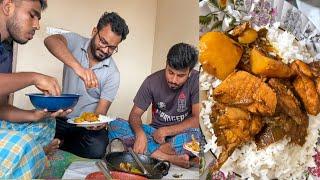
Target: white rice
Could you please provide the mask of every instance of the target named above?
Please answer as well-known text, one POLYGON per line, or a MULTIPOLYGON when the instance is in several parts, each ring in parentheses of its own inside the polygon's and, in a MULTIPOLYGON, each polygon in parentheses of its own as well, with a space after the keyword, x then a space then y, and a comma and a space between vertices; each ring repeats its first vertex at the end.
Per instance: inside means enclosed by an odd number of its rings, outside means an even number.
MULTIPOLYGON (((317 128, 320 128, 320 115, 316 116, 309 116, 308 136, 306 138, 306 142, 302 147, 294 144, 288 144, 289 140, 285 139, 270 145, 266 148, 258 151, 254 142, 250 142, 235 150, 222 167, 221 170, 224 172, 235 172, 239 174, 244 178, 255 179, 269 179, 273 178, 284 179, 305 179, 307 167, 315 166, 315 164, 312 157, 315 153, 314 149, 318 134, 317 128)), ((268 29, 268 38, 278 50, 280 55, 284 58, 284 63, 289 63, 296 59, 300 59, 308 63, 314 61, 303 45, 295 41, 294 36, 275 27, 274 27, 268 29)), ((212 135, 211 139, 205 147, 205 151, 211 150, 218 156, 221 150, 222 149, 215 144, 216 138, 210 121, 211 107, 215 102, 211 96, 212 88, 218 86, 221 82, 206 73, 202 71, 200 78, 200 89, 208 91, 208 99, 202 101, 203 106, 200 113, 200 116, 203 121, 203 123, 212 135)))
POLYGON ((303 61, 307 63, 310 63, 314 61, 314 59, 307 49, 306 46, 305 41, 296 41, 295 36, 286 31, 283 31, 279 29, 279 23, 275 23, 272 27, 268 28, 268 33, 267 38, 278 51, 278 54, 283 58, 283 62, 287 64, 292 62, 296 59, 302 60, 303 61))

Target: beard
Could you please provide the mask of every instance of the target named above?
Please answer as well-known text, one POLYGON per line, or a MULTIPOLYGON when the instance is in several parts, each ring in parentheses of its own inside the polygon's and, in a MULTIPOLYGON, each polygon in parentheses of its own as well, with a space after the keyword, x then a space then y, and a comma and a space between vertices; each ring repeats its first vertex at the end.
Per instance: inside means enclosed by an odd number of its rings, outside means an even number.
POLYGON ((20 22, 19 18, 15 17, 17 16, 16 14, 8 20, 6 25, 8 33, 9 33, 9 38, 10 36, 12 40, 20 44, 25 44, 30 40, 28 39, 24 39, 23 37, 23 33, 20 31, 23 29, 21 24, 24 24, 20 22))
POLYGON ((90 47, 91 53, 94 58, 95 59, 100 62, 112 56, 111 55, 103 53, 102 51, 98 49, 96 43, 95 45, 94 39, 96 38, 96 34, 95 37, 91 39, 90 43, 90 47), (99 55, 98 51, 102 52, 99 55))
POLYGON ((167 83, 170 89, 175 90, 180 89, 181 86, 177 84, 173 83, 167 81, 167 83))

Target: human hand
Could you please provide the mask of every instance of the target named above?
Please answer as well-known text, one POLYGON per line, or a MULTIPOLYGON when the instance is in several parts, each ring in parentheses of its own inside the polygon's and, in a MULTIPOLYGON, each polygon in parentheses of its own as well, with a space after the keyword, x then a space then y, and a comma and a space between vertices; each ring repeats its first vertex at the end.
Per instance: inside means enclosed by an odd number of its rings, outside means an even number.
POLYGON ((35 73, 33 77, 33 84, 41 91, 45 94, 49 94, 52 95, 57 96, 61 94, 61 90, 57 80, 56 78, 48 76, 43 74, 37 73, 35 73))
POLYGON ((140 154, 144 154, 146 152, 147 144, 147 138, 144 132, 139 132, 141 133, 136 133, 136 139, 133 147, 133 151, 136 153, 140 154))
POLYGON ((42 120, 46 118, 53 117, 53 118, 56 117, 64 117, 68 114, 72 112, 72 110, 71 109, 65 110, 67 111, 59 110, 55 112, 48 112, 47 109, 43 109, 45 110, 31 110, 32 112, 32 121, 37 122, 42 120))
POLYGON ((164 128, 160 128, 156 130, 153 134, 153 138, 157 143, 161 144, 165 143, 165 137, 167 136, 166 132, 164 128))
POLYGON ((65 110, 65 111, 61 109, 55 112, 53 112, 49 115, 52 117, 64 117, 73 111, 72 110, 72 109, 65 110))
POLYGON ((86 127, 86 129, 91 130, 95 130, 96 131, 106 128, 107 125, 105 124, 98 126, 86 127))
POLYGON ((79 68, 75 70, 76 74, 84 81, 86 87, 89 88, 93 88, 98 87, 98 80, 95 73, 90 69, 82 68, 84 67, 79 67, 79 68))
POLYGON ((31 110, 31 114, 32 114, 31 120, 34 122, 37 122, 42 120, 46 118, 49 118, 50 117, 50 113, 46 110, 48 109, 43 109, 45 110, 31 110))

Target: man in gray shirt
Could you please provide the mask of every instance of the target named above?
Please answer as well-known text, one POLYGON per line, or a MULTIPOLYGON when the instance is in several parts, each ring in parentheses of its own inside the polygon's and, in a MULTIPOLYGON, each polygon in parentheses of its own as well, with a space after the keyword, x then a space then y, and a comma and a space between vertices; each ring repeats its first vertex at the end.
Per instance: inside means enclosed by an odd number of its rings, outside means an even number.
POLYGON ((200 142, 201 136, 199 125, 199 72, 193 69, 198 59, 198 54, 195 48, 188 44, 182 43, 178 43, 170 48, 167 57, 167 61, 166 68, 152 74, 146 78, 140 87, 133 101, 134 105, 129 116, 129 122, 125 120, 120 119, 113 121, 109 124, 109 129, 108 136, 110 140, 118 138, 122 140, 126 146, 131 146, 136 153, 143 154, 148 154, 157 159, 167 160, 176 165, 187 168, 191 166, 190 159, 195 156, 183 148, 184 144, 190 142, 193 138, 200 142), (152 121, 150 125, 142 124, 141 117, 150 105, 152 105, 152 121))
MULTIPOLYGON (((106 115, 110 106, 116 95, 120 81, 120 74, 114 61, 111 56, 118 51, 118 44, 124 40, 129 32, 126 22, 116 12, 109 13, 105 12, 101 17, 96 27, 93 28, 91 40, 74 33, 67 33, 59 35, 53 35, 46 38, 44 42, 48 50, 58 59, 64 63, 63 80, 63 93, 73 93, 81 95, 77 104, 72 113, 67 116, 69 118, 79 117, 84 112, 92 112, 99 114, 106 115)), ((62 140, 61 149, 68 151, 82 157, 89 158, 100 158, 104 156, 105 151, 108 141, 105 125, 99 127, 85 128, 75 126, 66 122, 66 119, 61 118, 57 118, 56 137, 62 140)))

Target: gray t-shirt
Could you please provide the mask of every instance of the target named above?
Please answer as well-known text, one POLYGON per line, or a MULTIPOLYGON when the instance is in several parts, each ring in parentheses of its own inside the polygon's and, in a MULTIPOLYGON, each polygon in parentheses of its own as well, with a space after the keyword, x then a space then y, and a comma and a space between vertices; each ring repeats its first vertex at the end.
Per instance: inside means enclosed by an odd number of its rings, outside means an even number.
MULTIPOLYGON (((99 87, 97 88, 86 89, 85 85, 82 79, 69 67, 64 64, 63 79, 63 93, 72 93, 81 95, 77 104, 74 108, 72 113, 71 113, 66 117, 71 118, 80 116, 82 112, 94 112, 98 103, 100 99, 104 99, 111 102, 113 101, 117 93, 119 87, 120 81, 120 74, 118 69, 112 57, 111 57, 102 61, 90 68, 96 74, 99 83, 99 87)), ((87 50, 90 43, 90 39, 81 36, 75 33, 66 33, 62 34, 66 39, 68 48, 79 62, 84 68, 89 68, 89 61, 87 53, 87 50)))
POLYGON ((152 121, 151 126, 158 128, 172 125, 177 124, 188 118, 192 116, 192 105, 199 103, 199 72, 192 69, 191 75, 182 87, 176 90, 170 89, 167 83, 165 76, 165 70, 161 70, 152 74, 146 78, 138 91, 134 99, 134 104, 141 109, 146 111, 150 104, 152 103, 152 121))

